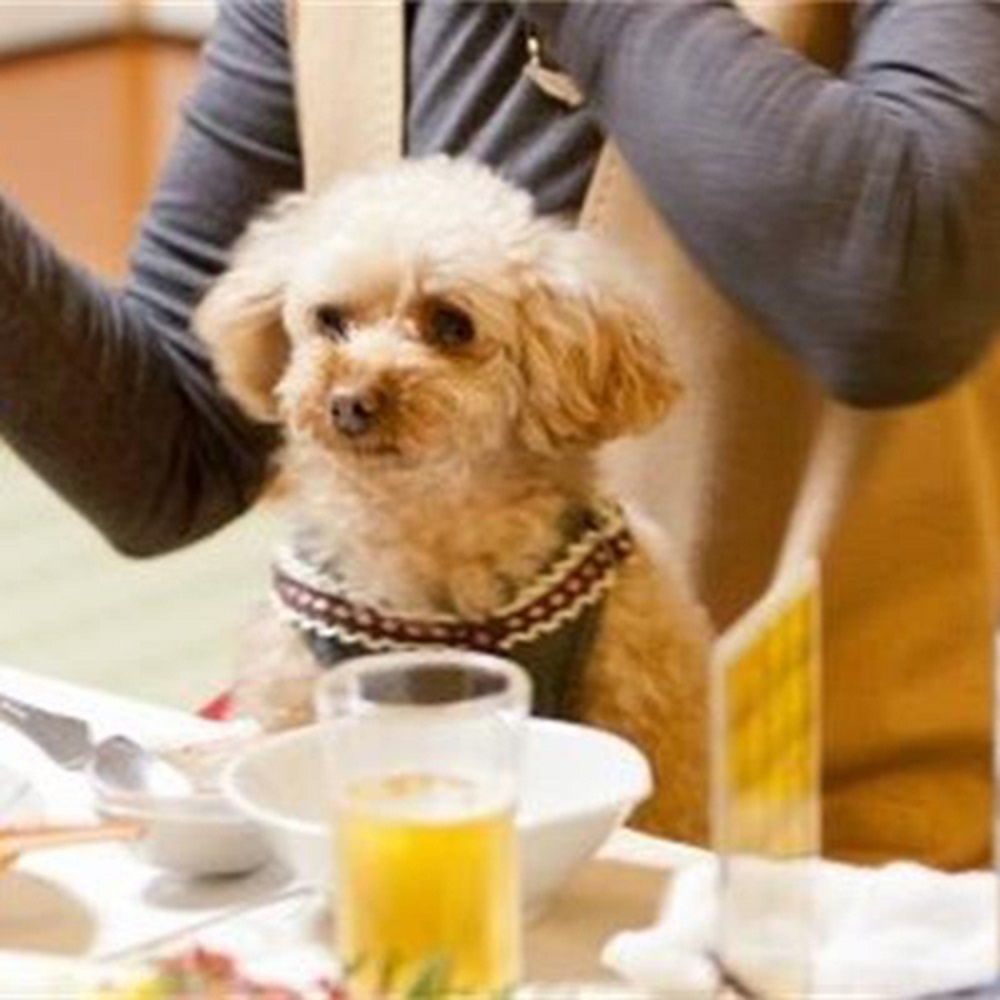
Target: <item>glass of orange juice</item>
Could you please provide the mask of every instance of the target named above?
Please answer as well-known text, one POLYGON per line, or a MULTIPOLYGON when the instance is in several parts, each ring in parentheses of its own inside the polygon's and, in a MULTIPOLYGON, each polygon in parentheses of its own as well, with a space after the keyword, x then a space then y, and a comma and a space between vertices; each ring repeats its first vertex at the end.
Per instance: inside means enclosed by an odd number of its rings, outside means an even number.
POLYGON ((501 993, 518 981, 521 961, 519 884, 514 825, 521 733, 530 702, 530 683, 521 668, 499 657, 459 651, 441 650, 360 657, 338 666, 321 683, 317 693, 333 806, 336 945, 354 996, 404 996, 414 992, 483 997, 501 993))

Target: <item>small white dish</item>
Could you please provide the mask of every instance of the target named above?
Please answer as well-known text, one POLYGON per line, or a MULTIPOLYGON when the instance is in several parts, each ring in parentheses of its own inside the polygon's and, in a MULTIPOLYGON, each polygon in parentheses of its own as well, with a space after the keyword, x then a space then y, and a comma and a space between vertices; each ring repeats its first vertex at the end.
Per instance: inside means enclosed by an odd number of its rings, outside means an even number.
MULTIPOLYGON (((526 722, 521 799, 516 820, 522 869, 524 907, 532 913, 619 828, 631 812, 651 792, 651 773, 646 759, 632 744, 612 734, 571 723, 531 718, 526 722)), ((332 862, 320 732, 315 726, 268 738, 243 754, 225 769, 220 783, 224 794, 247 817, 257 823, 276 854, 305 883, 328 889, 332 862)))
POLYGON ((261 867, 271 856, 270 846, 257 825, 235 810, 222 794, 206 792, 175 798, 134 794, 106 794, 97 789, 95 793, 95 809, 103 818, 139 821, 146 826, 146 834, 129 845, 143 862, 177 875, 194 878, 247 873, 261 867))
POLYGON ((225 735, 172 746, 160 746, 153 750, 188 776, 192 783, 191 791, 174 794, 129 789, 106 781, 100 771, 91 769, 89 778, 96 810, 101 817, 137 821, 145 825, 147 834, 130 844, 133 853, 146 863, 179 876, 193 878, 244 874, 259 868, 272 857, 270 846, 258 827, 233 806, 221 792, 218 777, 224 763, 232 760, 248 740, 256 739, 257 730, 229 727, 225 735))

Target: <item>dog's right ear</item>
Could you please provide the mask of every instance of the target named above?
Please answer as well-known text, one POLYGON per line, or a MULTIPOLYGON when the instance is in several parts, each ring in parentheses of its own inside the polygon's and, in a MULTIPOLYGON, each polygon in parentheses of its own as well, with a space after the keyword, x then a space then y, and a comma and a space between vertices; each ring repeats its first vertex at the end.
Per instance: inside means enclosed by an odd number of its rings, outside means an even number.
POLYGON ((310 199, 304 194, 285 195, 253 222, 235 246, 229 267, 209 290, 194 313, 194 328, 208 347, 222 388, 253 418, 262 422, 276 422, 277 412, 274 389, 288 362, 290 346, 282 320, 282 307, 291 263, 301 245, 300 239, 310 199))

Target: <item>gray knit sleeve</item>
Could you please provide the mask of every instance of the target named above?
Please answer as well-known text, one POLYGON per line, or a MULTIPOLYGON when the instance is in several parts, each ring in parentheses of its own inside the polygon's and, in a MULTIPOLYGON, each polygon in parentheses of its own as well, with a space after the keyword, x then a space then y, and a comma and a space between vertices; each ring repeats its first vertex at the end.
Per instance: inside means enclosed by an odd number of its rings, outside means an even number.
POLYGON ((980 358, 1000 320, 1000 5, 993 0, 863 0, 857 10, 852 58, 841 78, 819 69, 752 25, 731 3, 721 1, 569 3, 540 1, 523 4, 558 61, 581 82, 604 128, 612 135, 660 210, 718 286, 759 318, 768 331, 838 396, 857 405, 893 405, 924 398, 950 384, 980 358))
POLYGON ((210 532, 245 509, 260 491, 273 441, 270 431, 251 425, 219 393, 206 358, 190 329, 191 312, 212 278, 224 268, 228 249, 255 210, 278 191, 301 185, 291 75, 279 0, 226 0, 205 52, 196 89, 186 106, 182 130, 134 247, 130 277, 124 290, 110 287, 62 257, 10 203, 0 198, 0 433, 46 480, 84 514, 122 551, 143 556, 177 547, 210 532))

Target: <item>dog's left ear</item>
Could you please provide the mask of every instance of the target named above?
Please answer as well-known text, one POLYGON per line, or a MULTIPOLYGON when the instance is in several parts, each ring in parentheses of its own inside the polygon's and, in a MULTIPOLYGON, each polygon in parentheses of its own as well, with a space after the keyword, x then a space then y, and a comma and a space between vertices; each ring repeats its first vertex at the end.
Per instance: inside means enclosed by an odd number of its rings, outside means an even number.
POLYGON ((520 428, 528 447, 549 452, 575 446, 591 447, 618 437, 643 432, 662 420, 680 393, 680 385, 666 357, 658 311, 650 290, 630 269, 625 260, 584 231, 551 229, 542 257, 528 279, 529 290, 522 300, 521 364, 526 384, 526 401, 520 428))
POLYGON ((291 194, 281 198, 253 222, 234 247, 230 266, 210 289, 196 310, 194 317, 195 330, 209 348, 217 375, 225 391, 253 418, 264 423, 278 420, 273 390, 287 366, 290 344, 281 318, 290 265, 301 245, 309 198, 304 194, 291 194))

